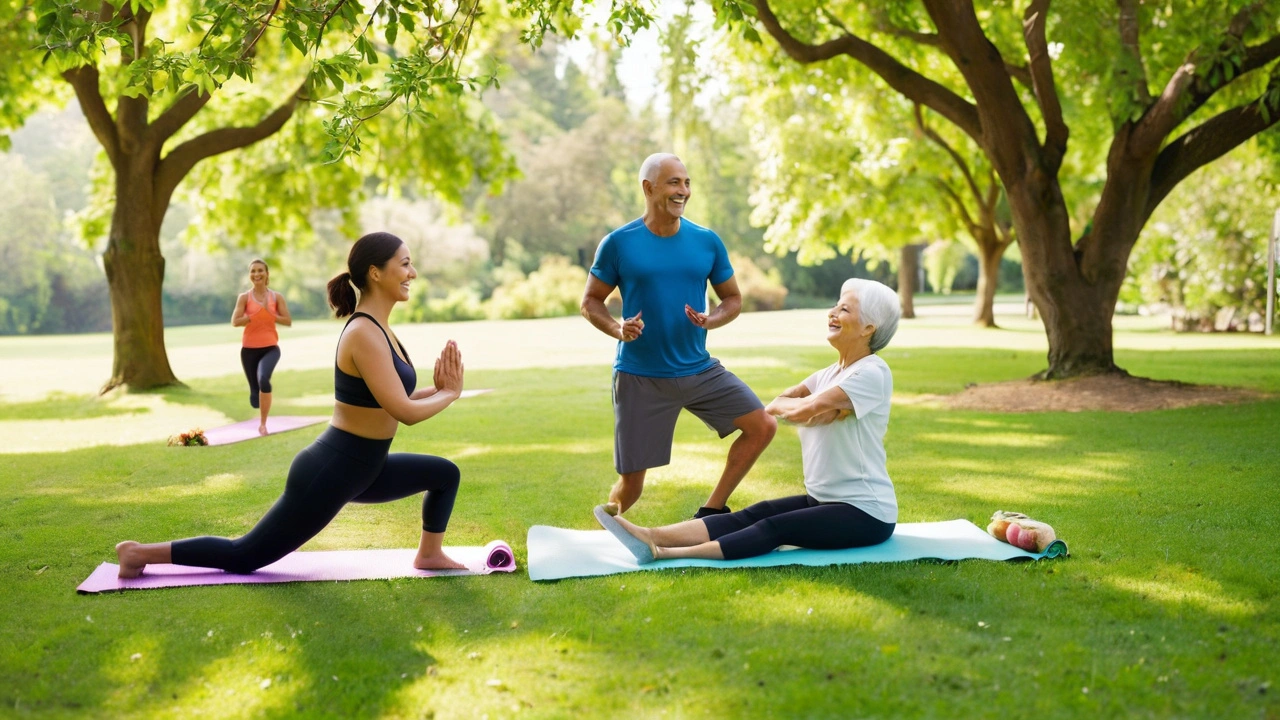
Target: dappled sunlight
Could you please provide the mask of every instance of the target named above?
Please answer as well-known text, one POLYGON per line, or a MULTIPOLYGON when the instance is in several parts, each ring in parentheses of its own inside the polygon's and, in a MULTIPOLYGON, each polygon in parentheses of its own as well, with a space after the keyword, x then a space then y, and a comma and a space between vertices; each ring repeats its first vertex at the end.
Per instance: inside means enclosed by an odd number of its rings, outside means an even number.
POLYGON ((739 356, 724 358, 723 364, 732 370, 739 368, 783 368, 790 367, 792 364, 774 357, 762 356, 739 356))
POLYGON ((296 707, 296 699, 312 680, 292 655, 299 650, 296 638, 274 638, 268 631, 262 637, 242 643, 223 656, 192 672, 186 685, 175 690, 172 698, 165 698, 166 717, 239 718, 260 716, 271 713, 287 717, 296 707))
POLYGON ((969 446, 1025 448, 1044 448, 1056 446, 1069 442, 1069 438, 1059 435, 1020 433, 958 433, 921 433, 914 436, 918 442, 935 442, 969 446))
POLYGON ((933 409, 942 407, 942 396, 936 394, 924 393, 914 393, 895 390, 891 398, 891 404, 899 406, 910 406, 933 409))
POLYGON ((67 451, 103 445, 130 445, 144 443, 164 443, 171 436, 195 428, 213 428, 234 422, 221 413, 206 407, 167 403, 161 394, 122 395, 110 402, 108 407, 132 409, 129 414, 70 420, 0 420, 0 437, 5 438, 0 453, 26 453, 67 451))
POLYGON ((1027 422, 1021 422, 1011 419, 1004 419, 996 420, 980 418, 960 417, 948 414, 933 418, 934 422, 947 425, 958 425, 964 427, 979 429, 988 429, 1010 431, 1032 431, 1035 426, 1027 422))
POLYGON ((769 595, 759 591, 744 595, 739 591, 724 599, 725 614, 749 625, 794 626, 813 625, 831 632, 852 632, 891 635, 892 628, 908 615, 904 609, 875 596, 868 595, 843 587, 803 580, 790 579, 786 590, 769 595))
POLYGON ((576 442, 550 443, 504 443, 500 445, 483 445, 471 444, 450 453, 449 457, 453 460, 484 456, 503 456, 552 452, 561 454, 584 455, 612 452, 612 441, 580 441, 576 442))
POLYGON ((588 688, 596 660, 589 643, 554 634, 534 636, 518 630, 518 621, 510 620, 509 637, 494 636, 478 637, 468 642, 464 633, 457 631, 458 644, 443 648, 426 638, 415 642, 414 649, 436 662, 409 674, 400 687, 387 701, 387 716, 433 717, 439 720, 454 718, 504 717, 526 711, 544 714, 556 708, 568 712, 561 703, 567 692, 579 697, 589 697, 593 694, 588 688))
POLYGON ((158 638, 131 633, 115 639, 112 649, 104 653, 104 658, 108 664, 102 668, 102 676, 112 685, 104 701, 105 707, 123 710, 143 706, 149 698, 154 684, 161 674, 165 658, 158 638))
POLYGON ((1197 575, 1185 573, 1175 580, 1134 578, 1109 575, 1102 580, 1116 589, 1135 595, 1140 599, 1152 601, 1174 610, 1183 609, 1211 613, 1219 617, 1242 621, 1257 616, 1265 610, 1265 605, 1245 598, 1234 597, 1216 581, 1197 575))
MULTIPOLYGON (((215 494, 224 494, 242 490, 245 486, 244 476, 236 473, 221 473, 207 476, 198 481, 180 484, 142 487, 124 490, 115 485, 109 490, 112 502, 126 505, 163 504, 180 499, 215 494)), ((56 488, 42 488, 34 491, 39 494, 55 494, 56 488)), ((84 492, 79 489, 78 494, 84 492)))

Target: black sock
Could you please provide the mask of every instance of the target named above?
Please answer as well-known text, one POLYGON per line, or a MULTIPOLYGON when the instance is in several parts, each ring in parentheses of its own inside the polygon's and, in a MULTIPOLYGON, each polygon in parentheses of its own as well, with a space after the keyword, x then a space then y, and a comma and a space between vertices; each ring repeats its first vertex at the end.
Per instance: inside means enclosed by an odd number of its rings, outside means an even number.
POLYGON ((731 513, 733 511, 727 506, 720 508, 712 508, 704 506, 699 508, 693 517, 693 519, 699 519, 714 515, 731 513))

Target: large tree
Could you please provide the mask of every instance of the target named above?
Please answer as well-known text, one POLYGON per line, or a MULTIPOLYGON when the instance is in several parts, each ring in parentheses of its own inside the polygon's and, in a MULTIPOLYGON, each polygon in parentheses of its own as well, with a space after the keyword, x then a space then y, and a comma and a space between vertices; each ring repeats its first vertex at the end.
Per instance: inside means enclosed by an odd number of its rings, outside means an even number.
POLYGON ((164 265, 159 242, 160 226, 181 185, 188 185, 199 231, 210 237, 224 233, 241 243, 290 242, 310 232, 310 212, 325 208, 351 210, 373 179, 427 188, 457 198, 472 182, 502 176, 508 163, 497 136, 466 96, 485 85, 489 74, 464 63, 481 6, 473 0, 444 4, 414 0, 382 0, 368 7, 355 0, 117 0, 91 4, 86 0, 7 0, 13 14, 0 22, 0 130, 13 129, 42 104, 61 102, 70 87, 107 160, 103 261, 110 289, 115 365, 103 391, 114 387, 147 388, 176 383, 164 346, 161 295, 164 265), (363 141, 368 148, 362 161, 353 160, 363 141))
POLYGON ((1004 187, 1022 254, 1028 290, 1043 319, 1050 344, 1045 378, 1114 372, 1112 317, 1131 251, 1145 223, 1169 192, 1193 172, 1280 121, 1280 45, 1279 4, 1260 1, 1243 3, 1118 0, 1052 4, 1050 0, 1032 0, 1017 18, 1001 2, 978 10, 970 0, 921 0, 890 3, 886 13, 860 16, 864 3, 826 3, 820 6, 776 0, 745 0, 721 6, 721 16, 759 24, 791 59, 803 64, 838 68, 837 59, 872 72, 897 93, 941 116, 979 146, 1004 187), (1075 233, 1061 178, 1071 125, 1088 138, 1105 138, 1104 179, 1075 233), (929 57, 945 58, 947 72, 931 72, 929 57))

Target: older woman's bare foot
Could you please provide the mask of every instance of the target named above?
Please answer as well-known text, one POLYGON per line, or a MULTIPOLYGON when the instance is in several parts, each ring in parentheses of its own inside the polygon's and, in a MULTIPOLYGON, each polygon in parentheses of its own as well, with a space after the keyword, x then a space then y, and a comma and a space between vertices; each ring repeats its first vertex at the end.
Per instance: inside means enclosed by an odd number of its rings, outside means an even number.
POLYGON ((266 436, 268 433, 267 427, 265 423, 261 423, 258 430, 260 436, 266 436))
POLYGON ((135 578, 141 575, 147 563, 138 558, 140 544, 134 541, 124 541, 115 545, 120 567, 118 574, 118 578, 135 578))
POLYGON ((450 558, 442 552, 432 555, 426 555, 418 554, 413 564, 416 569, 425 570, 450 569, 469 569, 467 566, 450 558))
POLYGON ((658 560, 660 551, 653 541, 652 534, 650 529, 633 524, 620 515, 614 518, 628 533, 645 543, 649 548, 654 558, 658 560))

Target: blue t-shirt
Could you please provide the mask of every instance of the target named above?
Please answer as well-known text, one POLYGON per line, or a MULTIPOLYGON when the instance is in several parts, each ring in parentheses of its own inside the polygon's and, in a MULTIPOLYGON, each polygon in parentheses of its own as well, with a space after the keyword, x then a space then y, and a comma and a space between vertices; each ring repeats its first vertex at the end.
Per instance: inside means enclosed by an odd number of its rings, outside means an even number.
POLYGON ((722 284, 734 275, 724 244, 714 232, 682 218, 678 232, 670 237, 660 237, 651 232, 640 218, 608 234, 599 244, 591 273, 603 282, 620 289, 623 302, 623 317, 630 318, 641 312, 644 326, 641 336, 630 342, 619 342, 614 368, 619 371, 646 377, 684 377, 703 372, 715 363, 705 348, 706 330, 692 323, 685 314, 686 303, 699 312, 707 312, 706 286, 722 284))

